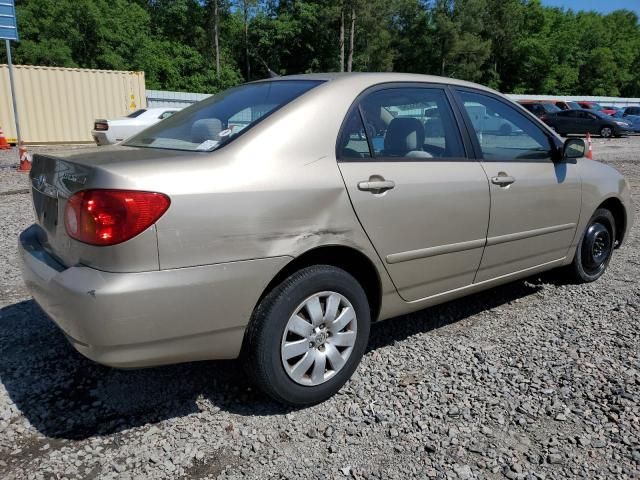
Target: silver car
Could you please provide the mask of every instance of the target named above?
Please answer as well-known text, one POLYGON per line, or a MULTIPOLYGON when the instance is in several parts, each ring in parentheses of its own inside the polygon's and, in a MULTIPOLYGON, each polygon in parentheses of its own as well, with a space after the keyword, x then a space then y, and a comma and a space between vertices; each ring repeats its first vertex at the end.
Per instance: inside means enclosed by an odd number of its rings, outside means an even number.
POLYGON ((563 140, 526 110, 487 87, 455 80, 418 74, 306 74, 246 84, 202 101, 141 132, 121 145, 60 155, 35 155, 31 176, 36 223, 22 233, 19 240, 24 280, 35 298, 78 351, 97 362, 117 367, 140 367, 198 360, 242 358, 253 381, 276 400, 298 405, 317 403, 337 392, 355 370, 365 350, 371 324, 560 266, 580 282, 594 281, 604 273, 614 251, 626 238, 633 222, 629 186, 622 176, 609 166, 582 158, 586 147, 581 139, 563 140), (488 129, 471 116, 486 110, 509 129, 488 129))

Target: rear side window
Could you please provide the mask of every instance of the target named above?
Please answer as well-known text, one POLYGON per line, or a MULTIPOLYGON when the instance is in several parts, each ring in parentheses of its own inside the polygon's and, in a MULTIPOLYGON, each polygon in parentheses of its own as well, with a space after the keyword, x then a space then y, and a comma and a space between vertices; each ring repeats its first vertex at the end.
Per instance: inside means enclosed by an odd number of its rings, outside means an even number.
POLYGON ((362 118, 358 109, 354 109, 347 119, 342 130, 339 146, 340 159, 367 159, 371 157, 369 146, 364 124, 362 118))
POLYGON ((550 140, 535 123, 507 104, 491 96, 461 90, 459 93, 466 111, 474 128, 482 153, 483 159, 500 161, 542 159, 549 158, 551 149, 550 140))
POLYGON ((627 109, 626 107, 625 113, 629 115, 640 115, 640 107, 628 107, 627 109))
POLYGON ((301 80, 276 80, 246 84, 212 96, 180 111, 127 140, 126 146, 193 151, 212 151, 230 142, 244 131, 257 123, 267 115, 282 107, 321 83, 321 81, 301 80))
POLYGON ((458 128, 445 93, 441 88, 399 87, 375 91, 367 95, 361 102, 360 106, 365 122, 365 131, 372 145, 374 157, 389 159, 393 158, 404 159, 460 158, 465 156, 458 128))

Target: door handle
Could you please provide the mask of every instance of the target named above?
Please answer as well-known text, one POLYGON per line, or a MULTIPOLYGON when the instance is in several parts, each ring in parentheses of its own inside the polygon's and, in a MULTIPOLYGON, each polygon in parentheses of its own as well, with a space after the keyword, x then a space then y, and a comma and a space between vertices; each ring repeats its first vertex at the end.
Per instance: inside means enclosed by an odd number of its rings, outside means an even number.
POLYGON ((491 178, 491 182, 502 187, 504 187, 508 186, 512 184, 516 181, 515 177, 507 175, 502 172, 497 176, 495 176, 491 178))
POLYGON ((358 189, 364 191, 370 191, 374 193, 381 193, 394 188, 396 182, 387 180, 371 180, 369 181, 363 181, 358 183, 358 189))

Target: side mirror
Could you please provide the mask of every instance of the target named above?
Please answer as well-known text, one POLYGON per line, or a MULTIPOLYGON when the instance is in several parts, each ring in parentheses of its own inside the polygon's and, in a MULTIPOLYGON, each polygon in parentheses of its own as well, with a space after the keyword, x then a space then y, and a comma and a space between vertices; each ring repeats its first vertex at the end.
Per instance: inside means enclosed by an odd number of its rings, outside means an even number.
POLYGON ((586 152, 586 145, 583 139, 577 138, 570 138, 565 141, 563 149, 563 159, 575 159, 584 157, 586 152))

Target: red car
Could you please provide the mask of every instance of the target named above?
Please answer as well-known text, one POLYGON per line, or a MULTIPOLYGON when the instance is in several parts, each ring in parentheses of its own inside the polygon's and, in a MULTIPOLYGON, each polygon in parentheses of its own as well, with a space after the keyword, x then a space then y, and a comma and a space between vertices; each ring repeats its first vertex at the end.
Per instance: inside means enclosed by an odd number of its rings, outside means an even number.
POLYGON ((578 104, 584 109, 598 111, 607 115, 612 115, 616 113, 615 109, 603 107, 599 104, 595 102, 579 101, 578 104))

